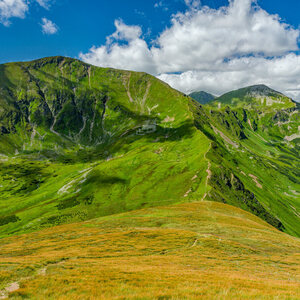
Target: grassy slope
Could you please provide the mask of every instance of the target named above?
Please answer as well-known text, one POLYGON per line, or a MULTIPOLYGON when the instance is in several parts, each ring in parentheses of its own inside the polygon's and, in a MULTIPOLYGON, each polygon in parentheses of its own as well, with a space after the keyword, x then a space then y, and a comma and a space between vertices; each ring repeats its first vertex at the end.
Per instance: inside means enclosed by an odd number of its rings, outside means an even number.
MULTIPOLYGON (((4 154, 0 159, 0 195, 1 219, 0 236, 21 232, 26 232, 63 223, 77 221, 149 206, 196 200, 201 199, 205 191, 207 161, 204 157, 211 141, 193 126, 193 116, 188 107, 189 98, 172 89, 162 82, 147 74, 97 68, 72 60, 60 58, 49 58, 31 63, 5 65, 6 80, 15 87, 7 94, 20 93, 18 105, 21 106, 20 102, 30 108, 28 116, 18 116, 22 121, 10 127, 10 118, 6 115, 2 124, 11 129, 11 134, 1 135, 0 145, 4 154), (76 102, 76 108, 70 116, 64 112, 72 102, 76 102), (94 102, 107 97, 103 122, 98 121, 103 113, 103 103, 94 102), (5 152, 7 141, 12 141, 13 151, 5 152), (147 132, 148 124, 157 126, 155 132, 147 132), (86 118, 86 123, 76 127, 82 116, 86 118), (44 106, 50 108, 51 112, 47 121, 48 114, 43 112, 44 106), (33 121, 37 110, 42 121, 33 121), (28 71, 34 79, 27 78, 24 69, 28 71), (67 122, 64 126, 59 127, 60 117, 62 122, 67 122), (72 116, 79 114, 79 118, 73 121, 72 116), (66 128, 72 128, 72 132, 65 132, 66 128), (56 133, 50 132, 51 125, 56 133), (15 149, 19 153, 15 157, 15 149), (33 82, 37 84, 29 87, 33 82)), ((10 97, 2 97, 2 101, 10 97)))
MULTIPOLYGON (((210 152, 211 156, 207 156, 213 161, 212 170, 215 166, 215 173, 218 174, 210 184, 215 186, 227 176, 226 180, 233 174, 243 182, 245 188, 254 193, 255 197, 263 204, 265 208, 284 223, 285 231, 293 235, 299 236, 300 229, 299 214, 300 205, 299 158, 299 139, 288 141, 285 137, 298 133, 300 116, 299 107, 290 99, 264 86, 255 86, 231 92, 217 99, 210 105, 209 113, 217 130, 207 129, 211 135, 216 134, 216 143, 223 145, 223 150, 218 149, 210 152), (266 98, 273 97, 277 101, 282 101, 281 106, 276 102, 261 105, 262 92, 266 92, 266 98), (260 92, 260 96, 249 98, 249 92, 254 93, 260 92), (227 172, 219 172, 220 164, 227 167, 227 172), (218 103, 222 103, 220 109, 218 103)), ((229 196, 231 191, 226 184, 220 188, 223 192, 221 196, 211 195, 210 199, 218 199, 223 202, 224 195, 229 196)), ((225 198, 226 202, 235 205, 233 194, 229 200, 225 198)))
POLYGON ((17 290, 9 294, 11 299, 125 299, 197 299, 201 297, 207 299, 257 298, 262 299, 297 299, 300 285, 299 271, 299 257, 300 243, 298 239, 280 232, 253 215, 229 205, 204 201, 204 202, 152 208, 100 218, 86 222, 60 226, 25 235, 0 239, 1 254, 0 273, 2 291, 6 294, 5 287, 10 287, 17 290))

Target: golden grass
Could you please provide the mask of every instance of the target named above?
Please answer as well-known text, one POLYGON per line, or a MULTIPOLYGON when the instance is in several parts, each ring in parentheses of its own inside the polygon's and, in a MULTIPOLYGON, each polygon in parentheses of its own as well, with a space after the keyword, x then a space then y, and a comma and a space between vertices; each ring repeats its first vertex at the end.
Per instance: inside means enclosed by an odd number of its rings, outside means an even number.
POLYGON ((300 288, 300 240, 278 231, 256 217, 232 206, 205 201, 200 203, 183 204, 165 207, 146 209, 85 222, 60 226, 33 233, 0 240, 0 272, 2 288, 13 282, 19 282, 20 288, 8 295, 13 299, 176 299, 258 299, 298 299, 300 288))

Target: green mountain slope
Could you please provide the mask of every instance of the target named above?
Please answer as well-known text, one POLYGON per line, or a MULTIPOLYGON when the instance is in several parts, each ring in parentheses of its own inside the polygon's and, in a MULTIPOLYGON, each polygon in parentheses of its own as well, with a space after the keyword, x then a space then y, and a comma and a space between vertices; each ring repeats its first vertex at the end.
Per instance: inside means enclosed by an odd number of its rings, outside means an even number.
POLYGON ((197 91, 199 92, 194 92, 189 94, 189 96, 201 104, 206 104, 212 101, 216 98, 215 96, 209 93, 202 91, 197 91))
POLYGON ((54 57, 27 63, 16 63, 2 66, 1 125, 4 129, 0 139, 1 163, 0 187, 1 191, 1 229, 2 234, 31 230, 77 220, 83 220, 152 205, 176 203, 190 198, 200 200, 205 191, 207 160, 203 158, 209 148, 210 140, 194 127, 193 115, 189 108, 190 99, 155 78, 146 74, 93 67, 72 59, 54 57))
POLYGON ((287 126, 296 126, 298 110, 292 104, 287 108, 274 107, 274 111, 266 112, 260 124, 255 111, 232 107, 223 108, 205 107, 148 74, 94 67, 76 60, 62 57, 52 57, 31 62, 6 64, 0 66, 0 208, 0 236, 31 231, 66 223, 85 220, 146 207, 177 203, 210 200, 231 204, 253 213, 279 229, 294 235, 300 235, 298 181, 299 150, 296 139, 286 140, 284 130, 279 137, 267 120, 282 119, 282 114, 287 114, 296 121, 287 126), (260 129, 255 131, 255 123, 260 129))
MULTIPOLYGON (((299 154, 300 118, 299 105, 287 97, 262 85, 245 88, 228 93, 218 98, 209 105, 211 117, 215 120, 215 124, 220 123, 226 127, 223 138, 219 128, 213 129, 229 146, 231 138, 231 146, 237 150, 233 161, 242 178, 250 179, 248 185, 252 181, 253 186, 249 189, 255 193, 256 197, 268 207, 282 220, 290 220, 289 232, 296 235, 299 230, 300 174, 299 154)), ((226 163, 231 160, 226 158, 226 163)))

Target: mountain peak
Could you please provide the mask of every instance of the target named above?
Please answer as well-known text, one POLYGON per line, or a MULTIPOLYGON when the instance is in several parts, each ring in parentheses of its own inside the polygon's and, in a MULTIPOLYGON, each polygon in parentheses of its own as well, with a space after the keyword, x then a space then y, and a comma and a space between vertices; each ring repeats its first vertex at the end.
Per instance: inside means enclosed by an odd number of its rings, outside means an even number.
POLYGON ((216 106, 220 107, 228 105, 232 107, 255 108, 273 108, 277 109, 280 108, 287 108, 294 107, 295 103, 290 98, 279 92, 263 84, 259 84, 246 87, 229 92, 217 98, 213 101, 212 106, 216 106))
POLYGON ((206 104, 214 100, 216 97, 213 95, 204 91, 196 91, 191 93, 190 92, 189 96, 201 104, 206 104))
POLYGON ((248 89, 250 93, 251 94, 258 95, 262 95, 267 96, 272 94, 276 94, 284 96, 283 94, 263 84, 257 84, 259 85, 255 85, 247 87, 244 89, 248 89))

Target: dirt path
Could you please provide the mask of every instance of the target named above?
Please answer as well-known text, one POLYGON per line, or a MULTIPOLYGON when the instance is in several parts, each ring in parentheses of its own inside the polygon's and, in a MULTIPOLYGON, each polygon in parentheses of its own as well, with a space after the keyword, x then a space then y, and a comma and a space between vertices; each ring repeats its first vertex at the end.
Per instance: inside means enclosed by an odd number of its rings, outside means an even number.
POLYGON ((18 282, 14 282, 10 284, 4 289, 5 290, 0 291, 0 299, 7 299, 9 294, 10 293, 11 293, 19 289, 20 287, 18 282))
POLYGON ((77 186, 85 182, 87 179, 88 174, 92 171, 93 168, 91 167, 82 171, 79 171, 80 174, 82 174, 81 176, 72 180, 66 184, 61 188, 59 189, 57 193, 60 195, 62 194, 69 193, 69 189, 73 187, 75 187, 74 186, 76 182, 76 186, 77 186))
MULTIPOLYGON (((35 275, 28 277, 20 278, 20 280, 18 281, 13 282, 9 284, 2 290, 0 290, 0 300, 9 298, 9 294, 16 291, 20 288, 20 282, 22 281, 29 280, 37 276, 46 276, 47 270, 49 266, 53 266, 62 264, 66 261, 64 260, 62 261, 51 263, 37 270, 35 275)), ((69 258, 68 258, 65 260, 69 260, 69 258)))
POLYGON ((206 171, 207 175, 205 183, 205 189, 206 191, 201 200, 202 201, 204 201, 207 195, 207 189, 208 183, 211 178, 212 174, 211 169, 211 163, 207 158, 206 156, 208 152, 209 152, 211 148, 211 143, 207 151, 204 156, 204 157, 207 161, 208 165, 206 171))

